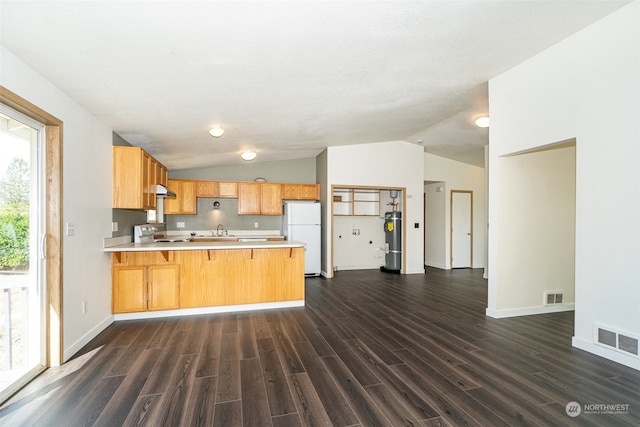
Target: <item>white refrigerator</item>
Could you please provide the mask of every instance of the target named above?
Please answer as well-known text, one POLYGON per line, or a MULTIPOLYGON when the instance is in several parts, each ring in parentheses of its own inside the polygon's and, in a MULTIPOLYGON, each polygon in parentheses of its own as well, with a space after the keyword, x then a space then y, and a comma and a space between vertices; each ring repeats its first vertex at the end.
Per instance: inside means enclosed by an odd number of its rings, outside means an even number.
POLYGON ((314 202, 285 202, 283 213, 283 234, 287 240, 304 242, 305 246, 305 275, 314 276, 320 275, 321 269, 321 207, 320 203, 314 202))

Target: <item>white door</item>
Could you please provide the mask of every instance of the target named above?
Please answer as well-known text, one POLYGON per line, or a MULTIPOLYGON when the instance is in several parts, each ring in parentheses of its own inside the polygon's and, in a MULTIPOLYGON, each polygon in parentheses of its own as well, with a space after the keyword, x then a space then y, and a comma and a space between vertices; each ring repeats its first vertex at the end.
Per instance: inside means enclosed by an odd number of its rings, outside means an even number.
POLYGON ((470 268, 472 265, 472 191, 462 191, 452 190, 451 195, 451 268, 470 268))

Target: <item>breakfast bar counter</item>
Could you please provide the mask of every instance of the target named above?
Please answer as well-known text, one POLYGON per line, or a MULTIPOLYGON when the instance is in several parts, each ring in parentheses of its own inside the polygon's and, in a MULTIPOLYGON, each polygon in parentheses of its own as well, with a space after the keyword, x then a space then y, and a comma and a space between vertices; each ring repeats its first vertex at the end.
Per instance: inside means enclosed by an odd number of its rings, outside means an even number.
POLYGON ((296 241, 254 241, 248 242, 226 241, 195 241, 191 242, 166 242, 128 243, 105 247, 104 251, 112 255, 112 311, 116 320, 253 310, 258 309, 304 306, 304 244, 296 241))

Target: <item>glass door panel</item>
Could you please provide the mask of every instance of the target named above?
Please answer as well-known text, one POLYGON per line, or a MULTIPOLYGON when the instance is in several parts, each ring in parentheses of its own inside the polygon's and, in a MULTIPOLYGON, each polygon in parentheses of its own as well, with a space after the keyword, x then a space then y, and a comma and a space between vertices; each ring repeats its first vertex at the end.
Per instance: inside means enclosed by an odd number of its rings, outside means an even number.
POLYGON ((0 401, 4 400, 44 367, 45 345, 43 330, 44 286, 44 245, 42 171, 44 160, 44 126, 0 104, 0 342, 0 401))

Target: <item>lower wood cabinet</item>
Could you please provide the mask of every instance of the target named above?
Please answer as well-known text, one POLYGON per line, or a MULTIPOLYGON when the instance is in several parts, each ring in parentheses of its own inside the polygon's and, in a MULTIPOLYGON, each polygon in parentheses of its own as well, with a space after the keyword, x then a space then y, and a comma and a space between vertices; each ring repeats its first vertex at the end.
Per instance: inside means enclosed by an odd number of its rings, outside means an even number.
POLYGON ((263 249, 242 249, 187 251, 180 252, 181 278, 181 308, 188 308, 261 303, 304 300, 304 248, 265 248, 263 249))
MULTIPOLYGON (((125 313, 176 309, 180 308, 180 270, 179 265, 140 265, 112 266, 112 313, 125 313)), ((135 264, 135 259, 130 263, 135 264)))
POLYGON ((113 291, 112 310, 114 314, 186 308, 208 307, 304 300, 304 247, 290 248, 277 248, 229 249, 169 251, 127 252, 115 253, 112 258, 113 291))

